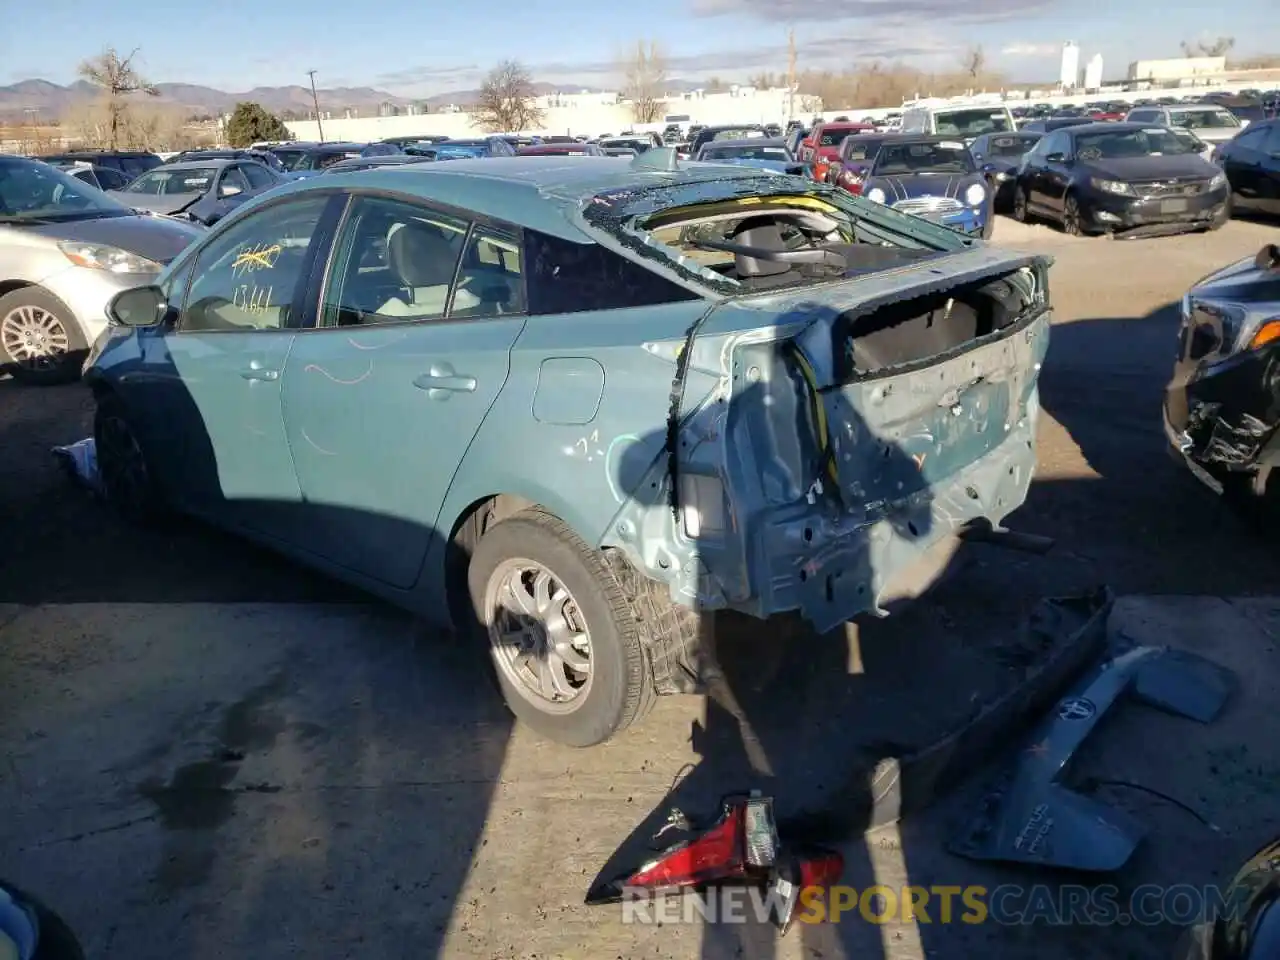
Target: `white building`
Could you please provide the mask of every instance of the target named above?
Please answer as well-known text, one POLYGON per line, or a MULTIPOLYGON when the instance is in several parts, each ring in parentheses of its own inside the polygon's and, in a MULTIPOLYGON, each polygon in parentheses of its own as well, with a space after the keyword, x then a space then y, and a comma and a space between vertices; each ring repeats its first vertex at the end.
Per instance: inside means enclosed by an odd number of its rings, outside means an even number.
POLYGON ((1129 67, 1129 80, 1155 82, 1183 81, 1218 76, 1226 72, 1226 56, 1218 57, 1185 57, 1132 62, 1129 67))
POLYGON ((1065 41, 1062 50, 1059 83, 1064 90, 1075 89, 1080 83, 1080 51, 1078 45, 1073 41, 1065 41))
POLYGON ((1103 60, 1100 53, 1096 53, 1088 61, 1085 69, 1084 88, 1088 91, 1098 91, 1103 85, 1103 60))
MULTIPOLYGON (((763 90, 737 85, 721 93, 698 90, 668 96, 658 115, 677 114, 690 116, 690 122, 708 125, 742 123, 786 123, 791 93, 786 87, 763 90)), ((551 94, 536 99, 544 118, 540 129, 521 132, 596 136, 619 133, 636 126, 630 103, 615 91, 577 94, 551 94)), ((460 138, 481 135, 484 131, 473 123, 472 115, 457 109, 450 113, 447 108, 434 113, 411 116, 401 115, 355 118, 325 118, 324 129, 325 139, 369 142, 397 136, 440 135, 460 138)), ((796 95, 792 104, 797 118, 805 119, 823 109, 820 98, 796 95)), ((299 140, 316 140, 319 136, 315 121, 290 121, 285 124, 299 140)))

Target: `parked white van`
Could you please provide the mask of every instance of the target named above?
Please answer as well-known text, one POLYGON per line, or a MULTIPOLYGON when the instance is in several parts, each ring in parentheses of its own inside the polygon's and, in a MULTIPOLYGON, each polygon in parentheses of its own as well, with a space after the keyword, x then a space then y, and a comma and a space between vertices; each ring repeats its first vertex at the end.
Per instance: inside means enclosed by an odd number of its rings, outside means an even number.
POLYGON ((1016 128, 1016 123, 1008 107, 1002 104, 935 104, 914 106, 904 110, 901 133, 952 136, 970 142, 980 136, 990 133, 1013 132, 1016 128))

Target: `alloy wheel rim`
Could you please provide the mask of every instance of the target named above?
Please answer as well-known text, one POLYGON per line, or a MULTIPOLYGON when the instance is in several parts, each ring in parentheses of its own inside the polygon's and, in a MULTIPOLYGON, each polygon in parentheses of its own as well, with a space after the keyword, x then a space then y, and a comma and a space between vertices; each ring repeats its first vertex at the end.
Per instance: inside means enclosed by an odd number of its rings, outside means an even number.
POLYGON ((1063 225, 1065 234, 1076 236, 1080 235, 1080 227, 1078 206, 1074 199, 1069 199, 1065 205, 1063 225))
POLYGON ((33 370, 44 370, 56 366, 60 358, 67 354, 70 346, 68 333, 62 322, 50 311, 36 305, 23 305, 13 309, 0 320, 0 342, 11 361, 24 369, 33 370))
POLYGON ((485 589, 484 612, 493 658, 498 669, 521 696, 546 713, 566 714, 578 709, 593 684, 594 670, 590 631, 576 599, 560 579, 545 565, 527 559, 507 559, 491 575, 485 589))

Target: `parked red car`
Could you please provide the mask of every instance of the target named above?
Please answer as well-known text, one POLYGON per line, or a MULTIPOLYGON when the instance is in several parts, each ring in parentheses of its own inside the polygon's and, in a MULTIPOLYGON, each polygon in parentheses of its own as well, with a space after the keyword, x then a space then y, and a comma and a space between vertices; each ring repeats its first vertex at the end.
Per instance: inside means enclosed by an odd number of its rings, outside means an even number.
POLYGON ((860 133, 845 137, 832 153, 814 162, 812 169, 812 177, 819 182, 837 185, 853 193, 859 193, 866 170, 873 164, 877 153, 888 135, 860 133))
POLYGON ((857 134, 874 132, 874 125, 850 122, 824 122, 816 125, 807 137, 801 141, 799 161, 817 163, 824 160, 829 161, 835 158, 841 143, 848 136, 857 134))

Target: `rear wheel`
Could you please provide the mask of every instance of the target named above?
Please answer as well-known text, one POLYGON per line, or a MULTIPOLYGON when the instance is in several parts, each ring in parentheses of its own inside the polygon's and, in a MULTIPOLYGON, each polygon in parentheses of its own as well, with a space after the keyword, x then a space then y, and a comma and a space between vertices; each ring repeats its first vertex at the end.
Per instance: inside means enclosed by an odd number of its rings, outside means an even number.
POLYGON ((584 748, 606 741, 651 709, 655 696, 649 667, 629 598, 599 552, 592 549, 559 519, 539 509, 529 509, 501 521, 485 532, 474 549, 468 571, 469 589, 479 628, 483 632, 501 691, 510 709, 522 721, 546 738, 584 748))
POLYGON ((14 378, 20 382, 36 385, 48 385, 74 381, 78 377, 87 352, 87 344, 69 308, 54 296, 37 287, 24 287, 0 297, 0 358, 7 362, 14 378))

